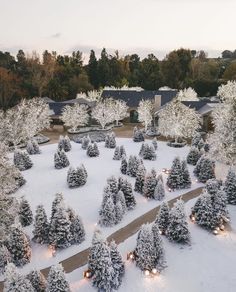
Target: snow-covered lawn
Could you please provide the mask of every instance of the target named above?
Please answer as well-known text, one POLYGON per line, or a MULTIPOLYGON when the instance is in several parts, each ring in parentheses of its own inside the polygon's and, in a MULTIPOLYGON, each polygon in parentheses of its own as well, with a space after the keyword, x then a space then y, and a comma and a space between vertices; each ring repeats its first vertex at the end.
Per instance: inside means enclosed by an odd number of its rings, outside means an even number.
MULTIPOLYGON (((145 277, 133 262, 125 261, 125 267, 126 269, 122 284, 118 291, 123 292, 181 292, 234 292, 236 285, 235 263, 236 259, 236 206, 229 206, 231 221, 230 225, 231 229, 224 232, 216 236, 206 231, 194 224, 190 222, 189 225, 191 236, 191 246, 183 246, 169 242, 166 238, 163 238, 167 263, 167 267, 160 276, 152 278, 145 277)), ((88 292, 97 291, 92 286, 89 280, 83 279, 82 274, 86 267, 82 267, 66 275, 69 281, 73 292, 88 292)), ((128 252, 135 248, 137 233, 118 246, 125 260, 128 252)), ((190 201, 185 205, 187 214, 191 213, 189 209, 193 206, 196 199, 190 201)))
MULTIPOLYGON (((86 239, 82 244, 72 246, 64 250, 57 252, 56 257, 52 257, 51 253, 46 245, 42 246, 38 244, 32 243, 32 256, 31 263, 22 268, 25 272, 33 268, 42 269, 69 257, 90 246, 92 235, 94 231, 96 222, 98 221, 98 212, 102 199, 103 191, 107 178, 112 175, 120 176, 120 161, 114 161, 113 158, 114 149, 108 149, 104 147, 104 142, 98 144, 100 152, 100 156, 96 158, 90 158, 86 155, 86 151, 81 149, 81 145, 72 142, 72 150, 67 153, 70 162, 72 166, 78 166, 83 163, 88 173, 88 180, 85 186, 74 189, 69 189, 67 185, 66 179, 68 168, 58 170, 54 168, 54 154, 57 148, 57 144, 54 144, 41 146, 42 154, 31 156, 34 164, 32 168, 23 172, 27 182, 23 187, 19 189, 15 195, 19 199, 23 194, 30 204, 34 214, 36 207, 39 203, 44 205, 49 219, 51 211, 51 204, 57 192, 62 192, 67 205, 72 207, 82 218, 85 227, 86 235, 86 239)), ((175 155, 185 159, 190 147, 178 148, 169 147, 163 142, 158 142, 157 161, 144 161, 145 167, 149 170, 154 167, 159 174, 163 168, 170 168, 175 155)), ((105 237, 124 226, 146 212, 160 204, 158 201, 148 201, 142 196, 136 193, 137 205, 135 210, 128 212, 125 216, 121 223, 111 228, 102 228, 105 237)), ((142 143, 135 143, 131 139, 117 138, 117 145, 124 145, 127 155, 138 154, 142 143)), ((166 190, 167 200, 175 197, 189 190, 170 192, 166 190)), ((192 177, 192 189, 200 186, 201 184, 195 182, 193 175, 192 177)), ((32 226, 25 228, 27 234, 31 237, 32 230, 32 226)), ((127 176, 128 180, 134 185, 135 179, 127 176)), ((192 175, 193 167, 189 166, 192 175)), ((166 180, 166 174, 164 174, 164 180, 166 180)))

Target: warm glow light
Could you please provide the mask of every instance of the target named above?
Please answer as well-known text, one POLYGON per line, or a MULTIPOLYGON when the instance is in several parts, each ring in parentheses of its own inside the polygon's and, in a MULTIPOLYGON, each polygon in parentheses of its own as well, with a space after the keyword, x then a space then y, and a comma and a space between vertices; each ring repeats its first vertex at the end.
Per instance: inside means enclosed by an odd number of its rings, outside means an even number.
POLYGON ((83 276, 85 276, 83 277, 88 279, 92 277, 92 274, 90 270, 86 270, 88 271, 84 271, 83 276))
POLYGON ((161 230, 159 230, 159 234, 162 235, 163 233, 163 231, 161 230))
POLYGON ((150 274, 149 270, 145 270, 144 272, 145 276, 149 276, 150 274))
POLYGON ((195 181, 195 182, 199 182, 197 178, 195 181))
POLYGON ((168 191, 171 192, 171 188, 169 188, 168 191))
POLYGON ((157 274, 157 272, 158 272, 156 268, 153 268, 152 271, 153 274, 157 274))
POLYGON ((218 234, 218 230, 215 229, 213 232, 216 236, 218 234))
POLYGON ((224 231, 225 227, 223 224, 220 226, 220 230, 224 231))
POLYGON ((127 254, 127 259, 130 260, 134 260, 135 257, 134 256, 133 252, 131 252, 127 254))

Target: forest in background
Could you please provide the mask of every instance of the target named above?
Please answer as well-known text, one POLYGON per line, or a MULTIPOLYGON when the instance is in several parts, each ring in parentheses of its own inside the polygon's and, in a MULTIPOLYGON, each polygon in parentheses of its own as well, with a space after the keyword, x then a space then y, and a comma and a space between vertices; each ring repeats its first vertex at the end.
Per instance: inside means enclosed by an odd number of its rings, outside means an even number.
POLYGON ((92 49, 91 50, 88 63, 85 65, 82 51, 76 51, 69 55, 61 55, 54 51, 50 52, 45 50, 41 56, 36 52, 27 55, 23 50, 19 50, 15 57, 8 52, 4 52, 0 51, 0 107, 6 109, 16 104, 22 98, 31 98, 37 96, 47 96, 56 101, 66 100, 75 98, 77 93, 110 86, 121 87, 125 85, 132 87, 137 86, 147 90, 156 90, 163 86, 168 86, 172 88, 179 89, 191 86, 197 92, 200 97, 214 96, 220 84, 225 83, 229 80, 236 80, 236 50, 232 52, 228 50, 223 51, 221 58, 208 58, 207 53, 203 51, 190 50, 182 48, 172 51, 162 60, 158 60, 153 54, 149 54, 146 58, 142 59, 136 54, 120 56, 118 51, 111 55, 103 48, 98 59, 92 49))

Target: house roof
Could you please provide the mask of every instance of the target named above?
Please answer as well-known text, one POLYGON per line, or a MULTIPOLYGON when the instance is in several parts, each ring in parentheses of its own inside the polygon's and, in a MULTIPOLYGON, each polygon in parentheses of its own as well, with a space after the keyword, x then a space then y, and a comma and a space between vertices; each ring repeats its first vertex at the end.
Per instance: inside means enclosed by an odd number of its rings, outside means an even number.
POLYGON ((42 97, 43 100, 48 103, 50 102, 54 102, 55 101, 48 97, 42 97))
POLYGON ((172 100, 176 95, 178 91, 172 90, 161 90, 151 91, 145 90, 141 91, 129 90, 103 90, 102 95, 103 98, 110 98, 119 99, 125 101, 129 107, 138 107, 139 102, 143 99, 145 100, 148 99, 153 99, 156 95, 160 95, 161 97, 161 105, 163 105, 168 102, 172 100))
POLYGON ((205 104, 202 108, 200 108, 198 112, 202 115, 205 115, 212 112, 213 109, 218 105, 220 104, 218 103, 214 102, 216 103, 209 103, 205 104))
POLYGON ((51 110, 55 113, 52 115, 61 115, 62 113, 63 108, 67 105, 71 105, 71 106, 75 103, 56 102, 50 102, 48 103, 50 110, 51 110))

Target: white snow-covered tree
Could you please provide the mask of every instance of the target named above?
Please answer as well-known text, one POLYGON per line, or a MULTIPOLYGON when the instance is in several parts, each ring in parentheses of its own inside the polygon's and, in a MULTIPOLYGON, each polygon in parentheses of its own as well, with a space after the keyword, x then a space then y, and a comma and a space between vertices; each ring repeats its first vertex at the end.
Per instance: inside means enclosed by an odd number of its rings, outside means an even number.
POLYGON ((102 91, 100 90, 90 90, 92 91, 88 91, 86 96, 85 92, 83 95, 78 94, 77 97, 78 98, 83 98, 91 102, 96 101, 100 101, 101 99, 102 91))
POLYGON ((61 264, 59 264, 52 266, 50 269, 47 280, 46 292, 69 292, 71 291, 69 285, 69 284, 65 277, 65 273, 63 268, 61 264))
POLYGON ((62 113, 62 121, 64 122, 65 126, 71 127, 71 130, 75 132, 78 128, 80 126, 84 126, 88 123, 89 119, 88 108, 86 105, 77 103, 72 106, 65 106, 62 113))
POLYGON ((119 288, 122 282, 122 277, 124 276, 125 270, 124 263, 121 255, 114 240, 112 240, 110 244, 110 253, 112 264, 113 270, 114 268, 113 283, 113 287, 116 291, 119 288))
POLYGON ((33 291, 38 292, 45 292, 46 286, 46 280, 44 276, 41 272, 36 270, 32 270, 26 277, 30 282, 32 286, 35 290, 33 291))
POLYGON ((180 101, 199 101, 198 96, 197 98, 197 94, 196 92, 193 88, 189 87, 190 88, 184 88, 184 89, 179 91, 177 95, 177 99, 180 101))
POLYGON ((228 81, 227 84, 219 86, 217 94, 217 96, 219 96, 222 102, 230 103, 236 100, 236 81, 228 81))
POLYGON ((48 222, 46 213, 44 208, 43 205, 38 205, 36 209, 36 212, 34 222, 33 237, 33 241, 34 241, 41 244, 48 243, 49 224, 48 222))
POLYGON ((195 110, 188 107, 183 104, 179 101, 175 99, 169 103, 162 109, 160 110, 159 117, 159 123, 158 128, 160 133, 164 136, 174 138, 177 143, 178 138, 191 138, 199 127, 200 123, 200 116, 195 110))
POLYGON ((114 119, 116 122, 117 127, 119 123, 119 120, 123 120, 127 115, 128 106, 127 106, 125 101, 119 100, 114 100, 113 103, 112 107, 113 111, 114 119))
POLYGON ((11 255, 9 251, 8 250, 5 245, 0 245, 0 275, 5 272, 5 268, 8 263, 11 262, 11 255))
POLYGON ((92 117, 97 121, 98 121, 102 128, 103 130, 107 124, 111 123, 115 120, 114 118, 113 107, 113 103, 111 99, 105 99, 105 100, 98 102, 96 106, 93 108, 92 113, 92 117))
POLYGON ((139 103, 138 110, 137 108, 138 114, 138 120, 144 124, 145 128, 146 131, 149 125, 150 126, 153 119, 153 105, 152 101, 148 100, 141 100, 139 103))
POLYGON ((33 287, 28 279, 23 275, 19 272, 13 263, 9 263, 6 268, 5 279, 4 285, 3 292, 34 292, 36 291, 33 287))

